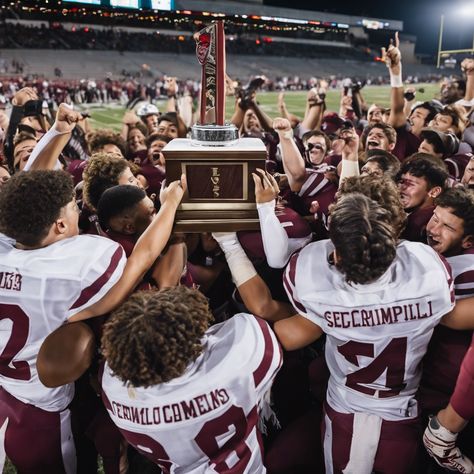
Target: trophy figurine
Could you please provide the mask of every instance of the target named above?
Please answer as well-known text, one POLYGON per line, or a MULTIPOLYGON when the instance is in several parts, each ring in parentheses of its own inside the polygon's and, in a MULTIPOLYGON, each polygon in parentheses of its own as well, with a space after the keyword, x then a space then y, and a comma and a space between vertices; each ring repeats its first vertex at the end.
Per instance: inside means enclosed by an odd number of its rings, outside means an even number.
POLYGON ((186 173, 188 189, 177 211, 175 229, 184 232, 203 232, 249 230, 259 229, 258 215, 256 210, 254 186, 251 174, 257 168, 265 169, 266 149, 262 141, 256 138, 239 139, 237 128, 233 124, 225 123, 225 46, 224 25, 222 21, 216 21, 194 35, 198 60, 201 66, 200 122, 191 128, 191 139, 173 139, 163 150, 166 162, 167 183, 177 179, 182 173, 186 173))

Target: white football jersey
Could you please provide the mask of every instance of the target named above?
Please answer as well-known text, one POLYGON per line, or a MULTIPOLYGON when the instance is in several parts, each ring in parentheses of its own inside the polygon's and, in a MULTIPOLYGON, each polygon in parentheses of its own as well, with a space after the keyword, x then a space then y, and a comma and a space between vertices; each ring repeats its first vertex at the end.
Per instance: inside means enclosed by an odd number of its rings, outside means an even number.
POLYGON ((398 245, 396 258, 386 272, 375 282, 363 285, 346 283, 343 274, 327 261, 334 248, 330 240, 325 240, 309 244, 291 259, 284 276, 284 284, 291 301, 300 313, 322 328, 327 335, 326 358, 331 374, 328 385, 327 402, 336 410, 343 413, 370 412, 388 420, 397 420, 416 416, 418 411, 414 396, 419 384, 421 373, 421 360, 425 353, 433 330, 443 316, 452 309, 454 301, 453 284, 448 264, 432 249, 424 244, 404 241, 398 245))
POLYGON ((209 328, 203 340, 203 353, 188 367, 183 375, 171 381, 147 388, 129 387, 114 375, 106 363, 102 377, 103 399, 111 417, 129 443, 169 473, 247 473, 257 474, 266 472, 263 464, 260 434, 257 428, 260 412, 275 376, 282 362, 282 355, 276 338, 266 322, 251 315, 241 313, 226 321, 209 328))
POLYGON ((0 234, 0 386, 20 400, 48 411, 58 411, 64 409, 71 401, 74 389, 73 384, 52 389, 44 386, 39 380, 36 368, 36 360, 41 344, 48 335, 67 321, 69 317, 93 304, 103 297, 121 276, 126 260, 123 250, 117 243, 103 237, 83 235, 65 239, 43 248, 34 250, 19 250, 14 247, 14 241, 0 234))
POLYGON ((454 282, 455 299, 463 299, 474 295, 474 249, 469 249, 461 254, 446 258, 452 269, 452 274, 454 282))

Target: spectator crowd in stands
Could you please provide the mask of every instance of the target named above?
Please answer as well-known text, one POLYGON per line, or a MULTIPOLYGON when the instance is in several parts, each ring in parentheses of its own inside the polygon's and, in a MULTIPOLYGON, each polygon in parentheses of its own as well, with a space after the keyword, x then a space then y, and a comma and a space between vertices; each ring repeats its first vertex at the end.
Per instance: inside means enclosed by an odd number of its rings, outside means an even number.
MULTIPOLYGON (((257 103, 259 80, 242 89, 228 78, 225 89, 236 98, 231 122, 238 128, 240 140, 259 138, 267 149, 265 168, 253 175, 261 231, 180 234, 172 233, 174 214, 186 190, 186 178, 166 184, 166 145, 174 139, 187 137, 195 122, 197 83, 167 78, 149 88, 132 81, 79 82, 12 79, 2 81, 0 93, 12 103, 10 115, 0 110, 0 426, 6 454, 20 472, 96 472, 99 452, 106 472, 179 472, 290 473, 342 472, 433 473, 440 467, 474 473, 473 379, 474 215, 474 58, 462 61, 462 76, 444 81, 438 96, 420 103, 402 78, 402 60, 397 37, 383 54, 390 86, 390 108, 365 102, 360 84, 319 79, 304 82, 307 98, 304 116, 295 115, 280 93, 277 118, 268 116, 257 103), (80 371, 50 379, 39 373, 48 337, 65 323, 75 332, 69 350, 82 341, 100 346, 80 371), (92 128, 87 118, 66 103, 119 100, 124 94, 128 103, 120 132, 92 128), (340 110, 328 110, 325 101, 327 88, 341 86, 340 110), (162 114, 152 101, 162 95, 168 99, 162 114), (50 119, 44 101, 55 103, 55 119, 50 119)), ((279 79, 272 88, 291 87, 291 81, 279 79)))

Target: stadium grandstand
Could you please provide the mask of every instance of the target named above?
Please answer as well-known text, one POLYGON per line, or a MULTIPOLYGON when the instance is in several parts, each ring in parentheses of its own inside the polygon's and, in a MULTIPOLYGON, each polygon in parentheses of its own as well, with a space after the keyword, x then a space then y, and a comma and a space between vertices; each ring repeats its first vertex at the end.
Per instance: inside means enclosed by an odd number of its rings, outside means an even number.
MULTIPOLYGON (((232 77, 245 78, 261 74, 271 77, 298 75, 302 77, 344 75, 350 74, 362 80, 383 76, 385 68, 380 57, 380 47, 387 44, 394 31, 403 32, 403 21, 371 18, 267 6, 258 2, 236 1, 151 1, 91 0, 87 2, 55 1, 44 2, 18 1, 2 6, 0 29, 0 74, 32 74, 48 78, 61 77, 66 79, 103 78, 119 79, 128 76, 158 77, 166 74, 186 79, 199 79, 199 69, 196 65, 193 33, 215 19, 224 19, 226 32, 227 70, 232 77), (70 53, 81 49, 81 55, 70 53)), ((401 33, 401 46, 406 74, 427 78, 435 71, 433 67, 419 64, 414 53, 416 38, 401 33)))

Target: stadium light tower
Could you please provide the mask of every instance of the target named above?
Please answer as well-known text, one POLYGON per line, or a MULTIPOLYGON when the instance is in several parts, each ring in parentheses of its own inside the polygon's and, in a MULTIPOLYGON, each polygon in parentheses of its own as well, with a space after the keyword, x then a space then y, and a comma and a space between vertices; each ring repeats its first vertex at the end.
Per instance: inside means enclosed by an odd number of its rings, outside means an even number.
MULTIPOLYGON (((438 45, 437 68, 440 68, 441 54, 452 54, 468 52, 470 53, 474 53, 474 33, 473 37, 472 49, 451 50, 447 50, 443 51, 442 49, 443 35, 445 15, 443 13, 441 16, 440 23, 439 38, 438 45)), ((474 19, 474 2, 469 2, 460 8, 454 13, 460 16, 471 18, 472 16, 474 19)))

